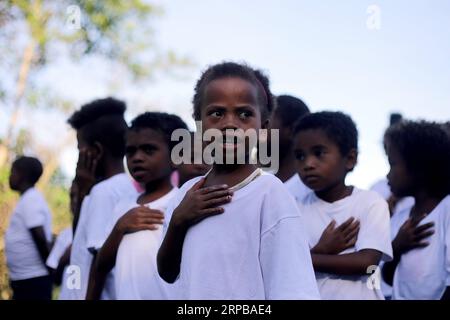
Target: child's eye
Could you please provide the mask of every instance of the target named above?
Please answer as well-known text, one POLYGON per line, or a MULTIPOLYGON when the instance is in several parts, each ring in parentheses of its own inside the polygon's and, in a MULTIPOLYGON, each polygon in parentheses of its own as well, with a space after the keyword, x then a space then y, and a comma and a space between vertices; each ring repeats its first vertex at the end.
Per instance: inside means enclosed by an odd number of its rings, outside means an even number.
POLYGON ((324 154, 324 151, 322 150, 318 150, 314 152, 314 154, 317 158, 321 158, 324 154))
POLYGON ((252 112, 247 111, 243 111, 242 113, 241 111, 239 115, 240 119, 246 119, 252 116, 252 112))
POLYGON ((217 118, 222 116, 222 112, 220 111, 211 111, 209 114, 210 116, 215 117, 217 118))
POLYGON ((296 152, 295 157, 298 161, 304 161, 305 159, 305 155, 302 153, 297 153, 296 152))
POLYGON ((143 152, 144 152, 149 155, 152 155, 154 153, 155 149, 154 147, 147 146, 143 146, 145 147, 142 147, 143 152))

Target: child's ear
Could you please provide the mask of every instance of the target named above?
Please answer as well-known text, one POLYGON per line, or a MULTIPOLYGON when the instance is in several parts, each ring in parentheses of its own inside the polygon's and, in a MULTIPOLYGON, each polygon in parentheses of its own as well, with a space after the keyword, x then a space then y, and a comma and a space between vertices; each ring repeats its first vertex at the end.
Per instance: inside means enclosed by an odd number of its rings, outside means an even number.
POLYGON ((98 160, 102 158, 104 154, 104 148, 102 144, 98 142, 95 142, 93 146, 93 147, 95 154, 95 158, 98 160))
POLYGON ((346 164, 346 168, 348 172, 354 171, 353 170, 356 165, 357 161, 358 153, 356 149, 351 149, 348 153, 346 159, 347 157, 346 164))

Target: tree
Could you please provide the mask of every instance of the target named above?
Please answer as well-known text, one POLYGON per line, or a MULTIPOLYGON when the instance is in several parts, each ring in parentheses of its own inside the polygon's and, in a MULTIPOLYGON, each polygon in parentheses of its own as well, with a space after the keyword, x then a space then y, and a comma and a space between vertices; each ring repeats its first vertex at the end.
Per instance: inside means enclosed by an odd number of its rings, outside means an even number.
MULTIPOLYGON (((173 67, 190 65, 188 58, 180 58, 172 52, 161 52, 153 41, 153 22, 163 12, 160 8, 140 0, 119 1, 115 0, 96 1, 92 0, 79 0, 75 1, 63 0, 7 0, 0 3, 0 42, 14 44, 5 48, 6 54, 2 54, 8 61, 3 63, 0 67, 9 68, 7 74, 18 74, 15 84, 8 84, 4 78, 0 80, 0 98, 0 102, 10 111, 5 135, 0 141, 0 168, 8 161, 15 142, 15 134, 21 109, 32 107, 33 97, 41 93, 37 80, 40 72, 49 65, 54 57, 63 54, 68 56, 75 64, 88 56, 100 56, 117 66, 113 69, 130 74, 134 82, 148 80, 157 71, 165 71, 173 67), (21 61, 16 61, 19 55, 21 61), (14 70, 18 64, 18 70, 14 70)), ((62 97, 53 97, 49 100, 59 100, 59 104, 49 106, 54 109, 59 108, 67 112, 72 108, 62 97)), ((49 105, 47 100, 44 104, 49 105)))

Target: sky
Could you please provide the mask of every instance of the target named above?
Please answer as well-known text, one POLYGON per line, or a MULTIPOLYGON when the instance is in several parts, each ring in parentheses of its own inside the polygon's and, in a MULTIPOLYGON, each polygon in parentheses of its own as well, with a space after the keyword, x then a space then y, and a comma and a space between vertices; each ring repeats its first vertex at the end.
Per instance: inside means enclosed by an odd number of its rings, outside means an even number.
MULTIPOLYGON (((161 48, 171 49, 180 54, 190 57, 194 64, 181 78, 161 77, 146 88, 122 87, 119 96, 140 111, 155 110, 178 113, 192 126, 191 105, 194 85, 200 74, 208 65, 227 60, 243 62, 264 70, 270 77, 272 91, 276 94, 291 94, 304 100, 312 111, 339 110, 349 114, 358 125, 360 150, 359 163, 347 181, 365 189, 387 174, 388 168, 382 146, 382 138, 390 112, 401 112, 407 119, 450 120, 450 1, 396 0, 375 1, 355 0, 285 1, 265 0, 230 1, 204 0, 157 0, 165 14, 155 22, 156 40, 161 48)), ((89 60, 77 66, 69 66, 63 61, 56 62, 43 76, 53 87, 80 103, 111 94, 97 75, 109 67, 98 61, 89 60)), ((61 155, 62 166, 68 177, 73 176, 76 159, 76 144, 65 147, 61 155)), ((62 123, 50 128, 57 132, 70 129, 62 123)), ((41 134, 44 140, 55 135, 47 133, 41 134)), ((128 120, 137 115, 128 113, 128 120)), ((47 118, 41 114, 38 119, 47 118)))

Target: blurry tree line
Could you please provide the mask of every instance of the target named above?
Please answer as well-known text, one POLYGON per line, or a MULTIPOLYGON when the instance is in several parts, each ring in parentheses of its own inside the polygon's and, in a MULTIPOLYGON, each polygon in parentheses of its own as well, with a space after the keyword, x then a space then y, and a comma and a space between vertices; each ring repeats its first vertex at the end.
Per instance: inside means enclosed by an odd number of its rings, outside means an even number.
POLYGON ((151 81, 156 72, 169 74, 175 69, 182 69, 192 65, 190 58, 180 57, 172 51, 161 50, 155 41, 154 23, 163 13, 163 9, 144 0, 130 0, 126 1, 108 0, 101 1, 89 0, 8 0, 0 2, 0 107, 0 219, 0 299, 8 299, 10 296, 4 252, 4 233, 7 227, 10 215, 18 199, 18 195, 9 190, 8 180, 11 162, 18 156, 24 154, 38 155, 44 166, 44 172, 37 186, 44 194, 52 212, 54 233, 58 233, 70 224, 68 187, 70 183, 61 171, 59 158, 63 149, 76 143, 75 134, 69 129, 59 135, 50 143, 42 143, 35 138, 35 130, 46 130, 45 126, 20 126, 21 120, 38 112, 49 112, 60 114, 61 121, 65 121, 77 106, 63 94, 56 93, 40 81, 42 75, 49 66, 62 55, 75 65, 88 57, 98 57, 108 62, 113 67, 111 77, 131 79, 131 84, 141 84, 151 81))

